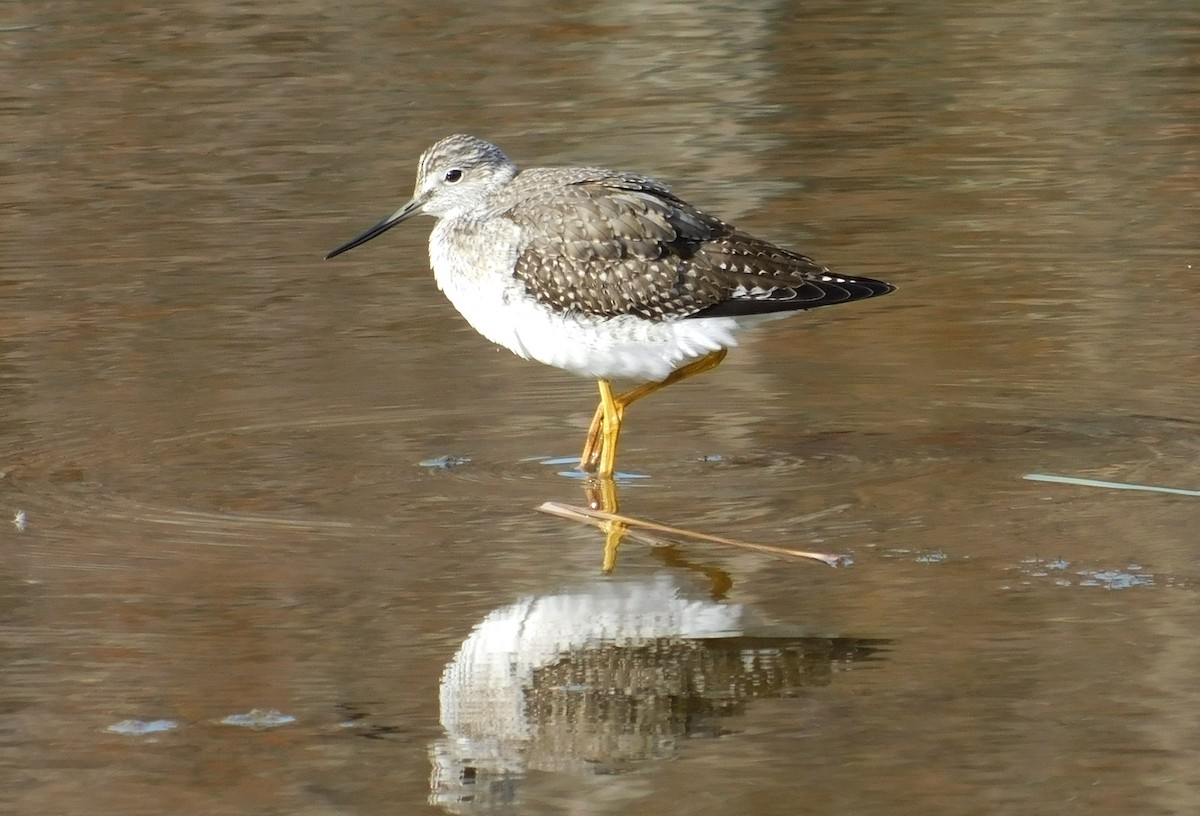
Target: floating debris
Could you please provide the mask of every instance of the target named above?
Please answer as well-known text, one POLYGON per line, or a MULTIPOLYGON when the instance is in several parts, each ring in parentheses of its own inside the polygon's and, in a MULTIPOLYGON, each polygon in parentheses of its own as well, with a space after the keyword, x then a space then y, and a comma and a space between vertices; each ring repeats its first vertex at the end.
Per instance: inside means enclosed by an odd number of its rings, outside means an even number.
POLYGON ((148 721, 130 719, 122 721, 109 726, 106 731, 119 734, 138 736, 166 732, 175 730, 179 724, 171 720, 163 719, 148 721))
POLYGON ((278 727, 292 723, 296 721, 295 716, 284 714, 274 709, 265 711, 254 709, 244 714, 232 714, 219 721, 223 724, 249 728, 253 730, 265 730, 278 727))
POLYGON ((1084 570, 1076 573, 1084 578, 1079 582, 1079 586, 1090 587, 1100 587, 1112 590, 1117 590, 1148 586, 1153 586, 1155 582, 1154 576, 1148 573, 1132 571, 1141 568, 1131 564, 1129 571, 1115 570, 1084 570))
POLYGON ((1023 559, 1019 569, 1031 578, 1045 579, 1050 577, 1055 585, 1065 587, 1098 587, 1115 590, 1157 585, 1158 581, 1154 575, 1145 571, 1140 564, 1132 563, 1121 569, 1079 568, 1068 572, 1072 566, 1071 562, 1061 558, 1046 560, 1036 556, 1023 559))
POLYGON ((1030 565, 1031 572, 1029 574, 1034 577, 1047 577, 1051 571, 1058 571, 1065 570, 1070 567, 1071 562, 1061 558, 1057 558, 1046 561, 1038 557, 1031 557, 1023 559, 1022 563, 1030 565))
POLYGON ((1048 482, 1072 485, 1113 489, 1146 491, 1191 496, 1200 496, 1200 490, 1154 486, 1089 479, 1075 477, 1041 474, 1025 474, 1023 478, 1031 481, 1048 482))
POLYGON ((433 469, 450 469, 471 463, 470 457, 465 457, 445 455, 422 461, 418 464, 422 467, 433 469))
POLYGON ((15 515, 12 522, 18 529, 23 532, 27 529, 28 523, 27 514, 22 510, 18 510, 15 515))
POLYGON ((537 508, 539 511, 571 520, 599 526, 606 522, 616 522, 644 533, 661 533, 667 536, 730 546, 758 552, 813 560, 834 567, 848 566, 851 562, 846 556, 816 552, 794 550, 786 548, 740 541, 701 533, 587 507, 581 507, 555 502, 545 502, 537 508))

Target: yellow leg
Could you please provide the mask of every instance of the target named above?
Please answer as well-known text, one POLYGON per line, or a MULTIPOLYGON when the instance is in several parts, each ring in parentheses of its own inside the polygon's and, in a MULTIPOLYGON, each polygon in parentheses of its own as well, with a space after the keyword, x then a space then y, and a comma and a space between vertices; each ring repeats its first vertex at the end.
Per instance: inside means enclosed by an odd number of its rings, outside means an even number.
POLYGON ((600 407, 603 414, 598 457, 599 461, 595 476, 603 480, 611 480, 615 467, 615 460, 623 416, 624 407, 612 393, 611 385, 606 379, 599 382, 601 397, 600 407))
POLYGON ((616 398, 622 408, 656 391, 700 373, 713 369, 722 362, 727 353, 727 349, 719 349, 674 371, 661 381, 646 383, 620 395, 616 398))
POLYGON ((599 478, 610 478, 613 472, 621 423, 625 409, 634 402, 669 385, 716 367, 725 358, 727 350, 719 349, 672 372, 660 382, 645 383, 619 395, 613 395, 610 383, 606 380, 599 380, 601 399, 589 429, 579 467, 586 472, 594 472, 599 478))
POLYGON ((616 435, 619 435, 619 427, 623 414, 624 406, 620 403, 621 397, 612 395, 611 384, 606 380, 598 381, 601 399, 590 425, 579 467, 582 471, 604 477, 612 474, 606 474, 599 470, 610 432, 609 428, 613 423, 612 419, 615 415, 616 435))
POLYGON ((590 424, 579 466, 580 470, 587 472, 594 472, 598 462, 600 435, 603 422, 604 412, 603 404, 599 404, 590 424))

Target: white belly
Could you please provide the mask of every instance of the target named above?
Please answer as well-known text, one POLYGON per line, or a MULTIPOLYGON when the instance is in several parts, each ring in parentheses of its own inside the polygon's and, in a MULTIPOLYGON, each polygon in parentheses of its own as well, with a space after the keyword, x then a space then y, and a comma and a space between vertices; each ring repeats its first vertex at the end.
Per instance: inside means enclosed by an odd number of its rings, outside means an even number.
MULTIPOLYGON (((719 349, 736 345, 735 332, 747 322, 732 317, 655 322, 631 316, 600 319, 573 312, 561 313, 529 297, 523 285, 510 274, 517 257, 489 256, 483 269, 479 257, 469 258, 454 250, 454 242, 444 240, 439 233, 440 221, 430 237, 430 259, 439 286, 456 308, 481 335, 521 356, 589 378, 626 379, 642 382, 662 380, 681 365, 719 349)), ((498 240, 492 246, 509 245, 508 241, 498 240)))

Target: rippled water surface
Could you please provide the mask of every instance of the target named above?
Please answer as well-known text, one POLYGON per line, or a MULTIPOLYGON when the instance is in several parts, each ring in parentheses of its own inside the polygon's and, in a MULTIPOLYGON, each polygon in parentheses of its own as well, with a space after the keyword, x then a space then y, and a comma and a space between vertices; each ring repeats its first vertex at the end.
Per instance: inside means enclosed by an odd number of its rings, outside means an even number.
POLYGON ((0 811, 25 814, 632 813, 684 814, 1193 813, 1200 807, 1199 496, 1026 480, 1028 473, 1200 491, 1200 15, 1193 2, 862 5, 858 3, 647 4, 199 2, 140 5, 16 1, 0 7, 4 194, 0 260, 0 811), (606 576, 601 531, 534 511, 543 502, 583 503, 582 482, 568 473, 594 406, 594 385, 514 357, 478 338, 436 290, 425 259, 428 220, 417 220, 334 262, 321 256, 404 201, 422 148, 456 130, 491 138, 522 164, 590 163, 652 173, 707 210, 841 270, 897 283, 896 294, 767 325, 746 340, 720 369, 637 404, 627 416, 619 486, 623 512, 723 537, 850 556, 841 570, 692 541, 658 548, 628 537, 606 576))

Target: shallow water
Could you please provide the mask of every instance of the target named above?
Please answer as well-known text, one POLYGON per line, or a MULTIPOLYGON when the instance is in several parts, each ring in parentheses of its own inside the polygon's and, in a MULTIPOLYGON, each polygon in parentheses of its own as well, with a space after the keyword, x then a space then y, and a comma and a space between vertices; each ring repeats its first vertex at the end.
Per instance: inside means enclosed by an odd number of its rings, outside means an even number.
POLYGON ((1028 473, 1200 490, 1200 324, 1196 319, 1200 257, 1200 16, 1190 3, 1022 3, 1006 6, 811 4, 538 6, 193 3, 144 8, 16 2, 0 8, 5 195, 0 274, 0 509, 15 521, 0 530, 0 810, 18 813, 1052 813, 1194 813, 1200 796, 1198 497, 1029 481, 1028 473), (585 493, 560 461, 576 454, 594 405, 594 385, 513 357, 476 336, 437 292, 424 260, 428 221, 412 223, 332 263, 320 256, 403 202, 422 148, 454 130, 492 138, 523 164, 597 163, 654 174, 706 209, 845 271, 895 282, 895 295, 771 324, 747 339, 719 369, 631 408, 622 448, 624 512, 747 541, 850 555, 854 565, 838 570, 693 542, 658 549, 627 539, 611 576, 601 574, 602 534, 534 511, 544 501, 582 503, 585 493))

